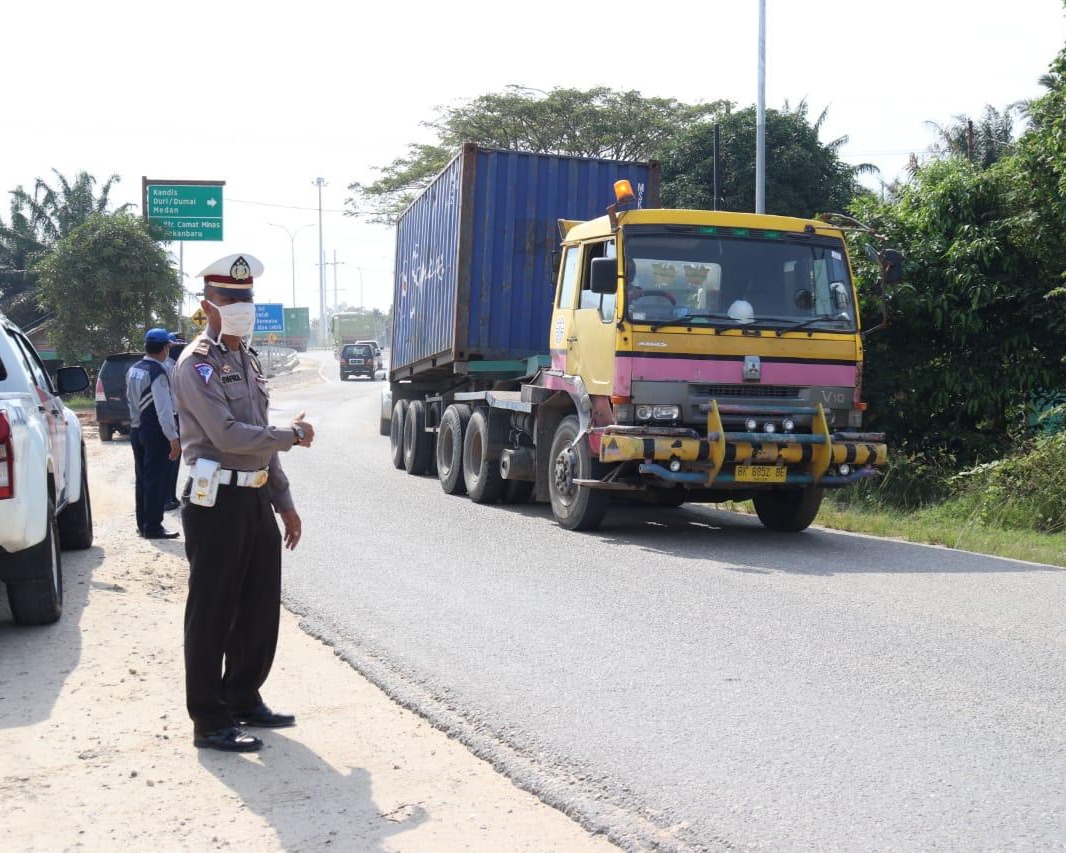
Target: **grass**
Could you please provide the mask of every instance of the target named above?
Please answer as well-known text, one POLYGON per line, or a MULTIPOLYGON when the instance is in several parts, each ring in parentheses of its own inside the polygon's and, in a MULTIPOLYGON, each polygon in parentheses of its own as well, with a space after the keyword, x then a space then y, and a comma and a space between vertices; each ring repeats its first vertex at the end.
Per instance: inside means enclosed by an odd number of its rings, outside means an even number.
MULTIPOLYGON (((1047 534, 1030 530, 1012 529, 986 525, 979 520, 973 506, 973 501, 962 498, 910 512, 852 506, 842 507, 829 500, 825 501, 814 523, 828 528, 892 538, 918 543, 938 545, 990 555, 1066 567, 1066 533, 1047 534)), ((750 502, 728 505, 733 509, 746 512, 754 512, 750 502)))
POLYGON ((68 398, 64 398, 64 403, 67 407, 76 412, 87 411, 93 411, 95 408, 95 395, 85 394, 80 394, 76 395, 72 395, 68 398))

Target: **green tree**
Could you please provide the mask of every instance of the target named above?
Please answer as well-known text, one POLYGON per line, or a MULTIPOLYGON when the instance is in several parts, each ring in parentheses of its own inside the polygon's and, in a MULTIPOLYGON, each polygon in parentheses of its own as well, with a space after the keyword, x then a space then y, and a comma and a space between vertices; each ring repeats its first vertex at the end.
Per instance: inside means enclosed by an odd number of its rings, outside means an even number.
POLYGON ((62 358, 76 359, 86 352, 103 353, 140 345, 144 330, 155 325, 172 326, 176 319, 176 307, 182 295, 181 286, 164 250, 160 247, 143 221, 126 213, 110 214, 94 213, 55 244, 52 250, 36 267, 39 274, 39 297, 45 307, 55 312, 54 342, 62 358))
POLYGON ((1016 157, 1019 179, 1012 189, 1020 212, 1017 226, 1019 239, 1023 240, 1039 265, 1042 279, 1049 283, 1049 297, 1058 311, 1062 311, 1066 279, 1066 128, 1066 46, 1051 63, 1048 74, 1040 79, 1048 90, 1045 95, 1028 103, 1025 108, 1030 126, 1018 141, 1016 157))
POLYGON ((346 200, 351 215, 368 214, 380 221, 393 220, 450 160, 464 142, 513 150, 608 159, 637 160, 657 159, 677 133, 703 118, 724 112, 730 105, 722 100, 711 104, 688 105, 671 98, 648 98, 635 91, 618 92, 603 86, 590 89, 555 88, 547 92, 520 86, 509 86, 504 92, 486 94, 451 107, 438 107, 436 119, 422 123, 437 135, 433 144, 409 144, 407 154, 381 169, 382 178, 370 184, 353 183, 349 187, 354 196, 346 200))
MULTIPOLYGON (((985 169, 962 158, 950 158, 921 167, 890 204, 866 198, 858 204, 858 216, 886 235, 906 255, 904 282, 893 295, 892 325, 867 340, 865 395, 871 406, 870 427, 886 430, 897 441, 927 454, 940 453, 962 464, 1001 454, 1019 434, 1020 414, 1036 391, 1062 386, 1066 338, 1062 312, 1046 300, 1048 286, 1024 236, 1013 190, 1019 179, 1018 164, 1010 157, 985 169)), ((868 297, 863 308, 873 307, 868 297)))
MULTIPOLYGON (((766 161, 765 197, 767 213, 807 217, 822 212, 846 210, 855 196, 863 192, 856 179, 858 174, 877 170, 869 164, 852 166, 841 161, 838 151, 848 138, 844 136, 827 143, 820 142, 819 134, 827 114, 824 110, 815 122, 809 122, 806 102, 802 101, 793 109, 786 103, 782 110, 766 110, 766 161)), ((663 159, 663 202, 665 206, 698 209, 714 209, 714 125, 707 120, 691 125, 679 134, 663 159)), ((755 211, 755 191, 757 111, 753 106, 739 111, 729 111, 717 118, 720 139, 719 210, 755 211)))

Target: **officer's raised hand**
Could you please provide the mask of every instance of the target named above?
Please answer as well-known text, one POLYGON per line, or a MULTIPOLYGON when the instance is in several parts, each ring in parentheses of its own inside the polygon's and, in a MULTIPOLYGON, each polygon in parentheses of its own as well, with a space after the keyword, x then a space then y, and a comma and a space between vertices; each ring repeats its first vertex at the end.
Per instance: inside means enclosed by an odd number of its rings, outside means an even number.
POLYGON ((315 431, 313 425, 305 420, 306 412, 300 412, 292 423, 292 427, 294 434, 294 446, 310 447, 313 440, 315 431))

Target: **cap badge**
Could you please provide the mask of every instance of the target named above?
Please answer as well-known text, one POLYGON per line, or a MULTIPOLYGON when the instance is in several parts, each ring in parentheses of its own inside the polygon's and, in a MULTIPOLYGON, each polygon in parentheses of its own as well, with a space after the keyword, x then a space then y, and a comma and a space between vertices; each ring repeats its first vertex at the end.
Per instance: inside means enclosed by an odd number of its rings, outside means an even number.
POLYGON ((250 268, 244 257, 240 255, 231 266, 229 276, 235 281, 243 281, 250 278, 250 268))

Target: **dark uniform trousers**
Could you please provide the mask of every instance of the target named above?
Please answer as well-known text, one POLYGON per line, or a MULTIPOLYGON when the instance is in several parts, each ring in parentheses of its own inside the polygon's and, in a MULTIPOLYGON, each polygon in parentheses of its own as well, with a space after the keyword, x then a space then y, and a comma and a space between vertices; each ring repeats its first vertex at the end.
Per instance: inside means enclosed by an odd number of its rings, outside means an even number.
POLYGON ((171 462, 168 458, 170 450, 170 442, 158 427, 135 427, 130 429, 130 442, 135 460, 135 487, 136 519, 140 533, 159 530, 162 526, 164 506, 171 462))
POLYGON ((220 485, 214 507, 202 507, 183 500, 182 516, 186 554, 190 564, 189 593, 185 610, 184 641, 187 707, 197 732, 211 732, 234 725, 231 713, 252 710, 262 702, 259 691, 269 674, 275 654, 279 628, 281 576, 281 536, 269 498, 268 489, 220 485))

